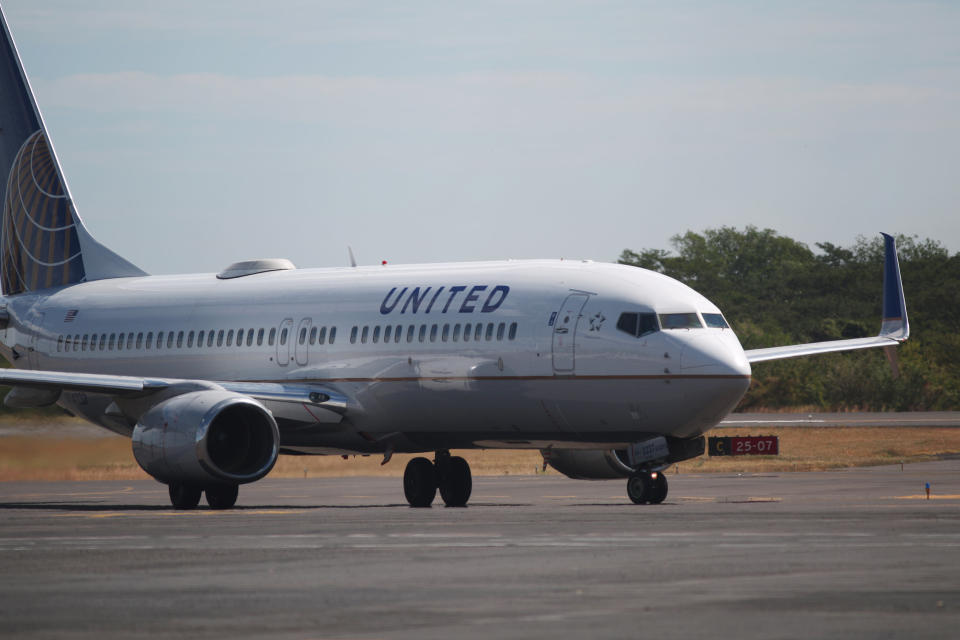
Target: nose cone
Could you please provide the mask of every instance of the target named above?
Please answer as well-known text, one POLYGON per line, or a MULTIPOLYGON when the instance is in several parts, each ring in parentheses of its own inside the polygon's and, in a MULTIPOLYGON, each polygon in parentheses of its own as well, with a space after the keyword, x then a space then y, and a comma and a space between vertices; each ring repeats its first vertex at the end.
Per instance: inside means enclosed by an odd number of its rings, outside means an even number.
POLYGON ((683 336, 684 347, 681 353, 681 373, 690 374, 750 377, 751 367, 737 338, 730 330, 717 331, 708 330, 704 331, 692 331, 683 336))

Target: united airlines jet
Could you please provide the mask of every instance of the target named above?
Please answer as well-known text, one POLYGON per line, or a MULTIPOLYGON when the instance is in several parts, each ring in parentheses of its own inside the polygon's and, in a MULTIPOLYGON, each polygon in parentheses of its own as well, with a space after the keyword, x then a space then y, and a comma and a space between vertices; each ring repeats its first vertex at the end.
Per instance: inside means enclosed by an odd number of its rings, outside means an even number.
POLYGON ((470 467, 456 449, 503 448, 542 450, 545 461, 569 477, 588 479, 627 478, 627 496, 635 503, 661 503, 667 495, 666 465, 704 454, 704 434, 733 409, 749 387, 752 363, 835 351, 894 346, 908 338, 908 323, 894 241, 886 235, 882 328, 876 337, 744 351, 721 311, 701 294, 664 275, 633 267, 587 261, 547 260, 303 269, 281 259, 239 261, 218 273, 152 277, 95 240, 79 218, 3 14, 0 10, 0 200, 2 207, 0 250, 0 352, 15 368, 0 371, 0 381, 13 387, 4 400, 10 408, 53 405, 131 439, 135 459, 148 474, 167 485, 174 508, 195 508, 204 494, 211 508, 232 508, 240 486, 267 476, 280 454, 367 454, 424 453, 407 464, 402 487, 411 507, 431 506, 438 490, 446 506, 466 506, 472 487, 470 467))

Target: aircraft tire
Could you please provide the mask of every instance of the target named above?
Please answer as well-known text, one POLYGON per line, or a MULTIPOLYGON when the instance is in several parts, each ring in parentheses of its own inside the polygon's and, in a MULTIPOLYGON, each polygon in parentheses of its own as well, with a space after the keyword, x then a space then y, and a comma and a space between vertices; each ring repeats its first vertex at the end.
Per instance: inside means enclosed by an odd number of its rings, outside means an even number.
POLYGON ((207 503, 211 509, 221 510, 230 509, 235 505, 238 495, 239 486, 235 485, 220 485, 206 488, 205 493, 207 503))
POLYGON ((666 499, 668 491, 668 485, 666 476, 662 472, 656 473, 656 478, 653 482, 652 489, 652 495, 650 500, 650 504, 660 504, 666 499))
POLYGON ((468 463, 463 457, 454 456, 446 459, 438 465, 438 481, 440 493, 446 507, 465 507, 470 497, 472 490, 472 474, 468 463))
POLYGON ((171 503, 174 508, 180 510, 187 510, 196 508, 200 501, 203 491, 201 488, 191 485, 176 483, 172 483, 168 485, 168 491, 171 503))
POLYGON ((425 508, 430 507, 435 498, 437 490, 437 479, 436 468, 430 460, 424 457, 417 457, 410 460, 406 467, 403 480, 404 494, 410 506, 416 508, 425 508))
POLYGON ((637 472, 630 476, 627 483, 627 489, 628 497, 636 504, 661 504, 665 499, 668 492, 668 486, 666 476, 659 472, 637 472))

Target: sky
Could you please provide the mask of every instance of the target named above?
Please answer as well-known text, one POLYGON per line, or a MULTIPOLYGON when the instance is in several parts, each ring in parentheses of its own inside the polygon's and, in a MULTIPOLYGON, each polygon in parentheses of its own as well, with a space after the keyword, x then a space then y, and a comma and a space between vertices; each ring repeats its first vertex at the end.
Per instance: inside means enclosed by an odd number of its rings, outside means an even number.
POLYGON ((150 273, 217 271, 234 260, 285 256, 301 267, 348 265, 348 245, 362 264, 558 257, 615 261, 623 249, 669 248, 672 235, 724 226, 769 228, 812 246, 821 240, 844 246, 880 231, 937 239, 953 253, 960 249, 960 2, 730 1, 357 2, 271 1, 1 0, 80 214, 97 239, 150 273))

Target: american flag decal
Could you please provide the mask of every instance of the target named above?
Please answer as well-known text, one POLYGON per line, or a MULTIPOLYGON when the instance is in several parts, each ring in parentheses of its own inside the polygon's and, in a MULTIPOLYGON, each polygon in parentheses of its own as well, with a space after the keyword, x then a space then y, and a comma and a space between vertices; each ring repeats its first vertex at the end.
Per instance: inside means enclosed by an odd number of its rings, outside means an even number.
POLYGON ((79 311, 76 309, 72 309, 67 311, 64 320, 65 323, 73 322, 77 316, 79 311))

